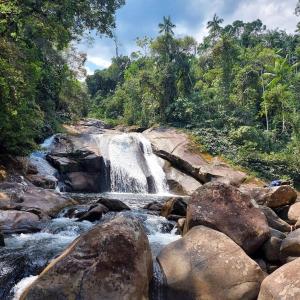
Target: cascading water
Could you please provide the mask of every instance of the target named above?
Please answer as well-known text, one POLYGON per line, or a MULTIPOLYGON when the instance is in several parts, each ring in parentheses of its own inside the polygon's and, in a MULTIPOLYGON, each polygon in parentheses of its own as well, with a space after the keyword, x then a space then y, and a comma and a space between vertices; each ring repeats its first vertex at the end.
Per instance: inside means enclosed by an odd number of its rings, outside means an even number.
POLYGON ((45 158, 48 151, 50 150, 54 140, 55 136, 56 135, 53 135, 45 140, 42 144, 40 144, 41 149, 40 151, 36 151, 31 154, 29 158, 31 164, 36 167, 37 170, 39 174, 55 182, 57 182, 55 175, 57 172, 57 170, 49 164, 49 163, 45 158))
MULTIPOLYGON (((164 246, 180 238, 175 227, 175 222, 168 221, 163 217, 151 214, 142 208, 153 201, 164 202, 169 196, 167 182, 165 174, 160 164, 159 158, 154 154, 150 142, 140 133, 116 133, 112 132, 93 136, 101 155, 105 161, 106 171, 103 176, 108 173, 109 193, 100 194, 108 199, 111 197, 120 199, 132 209, 125 214, 133 215, 141 221, 148 236, 153 255, 154 269, 153 280, 150 287, 150 300, 157 300, 166 299, 165 294, 166 281, 159 265, 155 258, 164 246)), ((6 247, 0 250, 0 256, 3 260, 0 264, 0 286, 1 280, 6 280, 10 276, 10 284, 3 293, 7 295, 10 290, 9 299, 18 300, 22 292, 29 284, 35 280, 37 275, 51 259, 62 252, 64 248, 68 245, 80 234, 98 223, 80 222, 63 218, 63 212, 54 219, 45 224, 41 232, 30 234, 16 234, 6 238, 6 247), (16 273, 17 269, 21 273, 16 273)), ((51 149, 53 138, 45 141, 42 145, 43 151, 36 152, 31 155, 31 159, 35 164, 39 172, 47 172, 47 175, 54 175, 56 170, 49 165, 45 158, 47 150, 51 149)), ((108 213, 98 222, 104 222, 106 218, 114 217, 115 213, 108 213)), ((89 202, 88 194, 83 196, 87 203, 93 203, 92 198, 89 202)))
POLYGON ((150 143, 142 134, 136 133, 132 133, 124 134, 103 134, 94 136, 100 152, 104 159, 106 166, 109 170, 110 176, 110 191, 113 192, 136 193, 147 193, 166 194, 168 191, 166 178, 165 174, 160 165, 158 159, 154 154, 150 143))

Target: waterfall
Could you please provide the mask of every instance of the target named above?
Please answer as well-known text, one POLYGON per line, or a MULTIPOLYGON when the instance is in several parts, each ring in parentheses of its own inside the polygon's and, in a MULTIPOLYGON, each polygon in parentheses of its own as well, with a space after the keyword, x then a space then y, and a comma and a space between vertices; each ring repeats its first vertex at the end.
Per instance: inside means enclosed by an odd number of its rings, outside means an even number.
POLYGON ((94 137, 100 153, 104 160, 110 175, 110 191, 113 192, 136 193, 153 193, 162 194, 168 191, 166 178, 165 174, 160 165, 158 159, 154 154, 152 150, 151 144, 141 133, 122 133, 120 134, 103 134, 95 135, 94 137))

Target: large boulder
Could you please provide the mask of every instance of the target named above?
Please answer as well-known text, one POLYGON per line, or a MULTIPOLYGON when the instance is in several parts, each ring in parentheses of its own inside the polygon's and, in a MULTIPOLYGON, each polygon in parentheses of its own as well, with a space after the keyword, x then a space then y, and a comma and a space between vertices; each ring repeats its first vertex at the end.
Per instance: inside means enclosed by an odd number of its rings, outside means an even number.
POLYGON ((297 193, 291 186, 285 185, 286 186, 270 187, 262 188, 258 187, 248 191, 251 196, 258 204, 267 206, 271 208, 276 208, 295 203, 295 202, 297 198, 297 193))
POLYGON ((249 196, 240 192, 236 187, 222 183, 213 182, 204 185, 195 192, 188 203, 185 232, 195 226, 202 225, 207 226, 220 231, 226 234, 249 254, 255 252, 269 237, 270 233, 266 218, 260 210, 253 205, 249 196))
POLYGON ((217 160, 210 162, 208 162, 200 152, 196 150, 196 148, 191 141, 187 134, 184 133, 172 128, 151 128, 143 132, 143 133, 152 143, 155 153, 160 157, 170 162, 172 166, 195 178, 202 183, 206 183, 213 179, 216 180, 225 181, 230 184, 239 185, 246 179, 246 174, 242 172, 233 169, 224 163, 217 160))
POLYGON ((272 209, 266 206, 260 206, 260 208, 265 215, 267 219, 269 226, 280 231, 285 232, 290 232, 291 230, 291 226, 286 222, 280 218, 278 216, 272 209))
POLYGON ((141 224, 135 219, 121 215, 111 220, 95 227, 75 240, 68 248, 45 269, 38 278, 24 293, 21 297, 22 300, 59 299, 87 299, 91 300, 106 299, 122 299, 135 300, 148 299, 148 286, 152 276, 152 257, 148 239, 141 224))
POLYGON ((299 258, 287 264, 286 264, 279 268, 277 270, 267 277, 266 277, 262 283, 261 288, 259 295, 258 300, 284 300, 282 299, 291 300, 296 300, 300 299, 300 279, 299 281, 300 273, 300 258, 299 258))
POLYGON ((219 299, 226 300, 255 299, 258 295, 261 282, 264 278, 264 274, 257 264, 245 254, 241 248, 229 238, 222 233, 203 226, 198 226, 193 228, 182 238, 170 244, 164 248, 158 256, 158 260, 166 277, 168 288, 168 299, 176 300, 183 299, 199 299, 212 300, 219 299))
POLYGON ((47 155, 47 160, 59 171, 60 179, 64 182, 66 190, 72 192, 99 192, 106 191, 108 186, 105 162, 104 161, 96 140, 93 134, 86 134, 74 135, 60 134, 55 136, 51 150, 47 155))
POLYGON ((290 256, 300 256, 300 229, 296 229, 296 230, 287 235, 287 236, 283 241, 281 245, 280 251, 285 257, 290 256))
POLYGON ((70 192, 92 192, 96 193, 100 191, 101 190, 101 186, 102 178, 101 173, 81 172, 72 172, 70 173, 64 174, 64 175, 60 177, 62 178, 65 186, 65 191, 70 192))
POLYGON ((288 221, 294 224, 299 220, 300 220, 300 202, 295 202, 297 203, 292 204, 289 208, 287 212, 287 217, 288 221))
POLYGON ((32 213, 28 212, 12 210, 0 210, 0 233, 2 232, 1 231, 6 234, 19 233, 28 233, 35 232, 40 230, 39 222, 40 220, 38 216, 32 213))

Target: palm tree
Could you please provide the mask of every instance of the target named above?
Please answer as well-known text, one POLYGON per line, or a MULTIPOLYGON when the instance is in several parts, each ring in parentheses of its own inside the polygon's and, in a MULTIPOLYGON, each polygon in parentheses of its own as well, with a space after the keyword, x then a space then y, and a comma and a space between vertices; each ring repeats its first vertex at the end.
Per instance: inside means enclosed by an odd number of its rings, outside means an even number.
POLYGON ((160 23, 159 26, 160 30, 159 33, 164 33, 166 35, 174 35, 174 33, 172 29, 176 27, 176 25, 172 23, 170 16, 166 17, 164 15, 163 19, 163 23, 160 23))
MULTIPOLYGON (((280 103, 277 103, 281 106, 282 124, 282 131, 284 132, 286 129, 285 123, 286 121, 286 112, 288 104, 289 93, 290 85, 289 77, 292 72, 293 66, 290 66, 288 62, 288 54, 284 59, 278 55, 277 56, 273 65, 267 65, 266 68, 267 72, 263 73, 263 77, 267 79, 268 83, 266 87, 268 91, 273 90, 276 94, 280 95, 278 98, 280 103)), ((263 100, 266 102, 266 99, 263 100)), ((264 104, 267 105, 267 103, 264 104)), ((266 114, 267 117, 267 111, 266 114)))
POLYGON ((213 20, 208 22, 207 25, 207 29, 209 29, 209 30, 214 36, 218 33, 220 32, 221 28, 220 24, 222 24, 224 20, 221 18, 220 18, 215 14, 214 13, 213 20))

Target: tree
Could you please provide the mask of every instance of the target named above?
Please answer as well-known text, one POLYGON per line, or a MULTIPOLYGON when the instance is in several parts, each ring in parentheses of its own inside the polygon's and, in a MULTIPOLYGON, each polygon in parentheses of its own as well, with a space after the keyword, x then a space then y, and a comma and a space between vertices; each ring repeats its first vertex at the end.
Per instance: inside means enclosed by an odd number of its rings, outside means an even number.
POLYGON ((159 33, 162 34, 169 35, 173 36, 174 35, 173 28, 174 28, 177 26, 172 23, 171 18, 170 16, 166 17, 164 15, 163 19, 163 23, 160 23, 159 26, 159 33))
POLYGON ((1 113, 0 124, 0 152, 21 154, 30 151, 34 146, 36 141, 42 137, 43 133, 50 134, 60 121, 60 116, 79 116, 86 111, 84 103, 77 103, 85 101, 84 89, 76 77, 82 70, 82 63, 86 57, 74 53, 70 54, 70 42, 79 40, 85 32, 94 30, 101 34, 111 35, 116 22, 114 16, 117 9, 124 4, 124 0, 90 0, 80 1, 70 0, 62 1, 12 0, 8 1, 2 0, 0 4, 0 95, 1 99, 0 108, 1 113), (68 91, 71 86, 74 90, 75 94, 68 91), (79 64, 69 65, 76 60, 79 64), (50 131, 46 132, 47 127, 50 131))
POLYGON ((214 13, 213 19, 207 23, 207 29, 209 29, 210 35, 214 38, 218 37, 220 34, 222 29, 221 24, 225 21, 221 18, 220 18, 215 14, 214 13))

